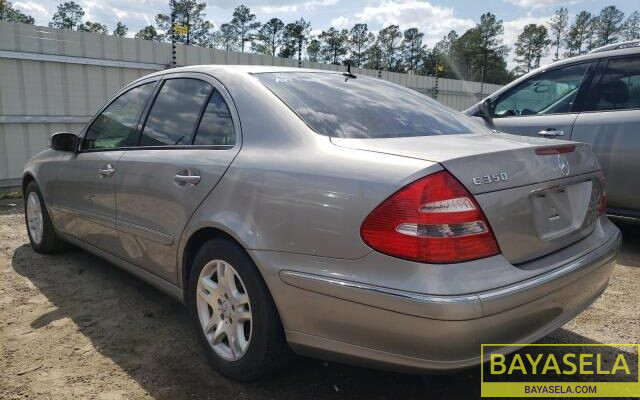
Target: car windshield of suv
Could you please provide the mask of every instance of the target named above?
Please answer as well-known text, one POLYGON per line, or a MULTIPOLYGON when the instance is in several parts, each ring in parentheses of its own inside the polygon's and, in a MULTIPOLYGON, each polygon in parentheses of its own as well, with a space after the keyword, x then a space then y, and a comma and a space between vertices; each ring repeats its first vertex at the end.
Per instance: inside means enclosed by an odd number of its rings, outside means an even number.
POLYGON ((382 138, 458 134, 487 131, 484 127, 458 112, 448 108, 423 94, 382 80, 361 76, 353 78, 337 73, 283 72, 281 73, 259 73, 254 75, 315 131, 325 136, 349 138, 382 138))

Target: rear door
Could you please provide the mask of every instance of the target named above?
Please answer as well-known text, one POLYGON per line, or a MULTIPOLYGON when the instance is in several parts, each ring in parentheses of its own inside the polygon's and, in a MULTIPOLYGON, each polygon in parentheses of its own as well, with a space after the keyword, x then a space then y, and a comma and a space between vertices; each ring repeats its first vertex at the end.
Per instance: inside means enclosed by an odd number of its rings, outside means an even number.
POLYGON ((602 62, 597 75, 594 79, 584 104, 584 110, 577 118, 571 140, 590 143, 604 171, 606 182, 608 212, 624 215, 640 217, 640 55, 610 58, 602 62))
POLYGON ((121 241, 121 257, 171 282, 177 282, 176 258, 178 242, 185 226, 194 211, 219 181, 240 149, 240 132, 238 119, 230 97, 221 84, 211 77, 201 74, 170 74, 163 81, 144 123, 136 147, 126 152, 119 162, 116 184, 116 199, 118 207, 116 225, 121 241))
POLYGON ((497 129, 509 133, 521 135, 569 139, 574 122, 578 115, 576 102, 580 97, 584 82, 588 80, 591 63, 583 63, 563 66, 542 72, 522 82, 512 89, 504 93, 495 100, 494 123, 497 129))

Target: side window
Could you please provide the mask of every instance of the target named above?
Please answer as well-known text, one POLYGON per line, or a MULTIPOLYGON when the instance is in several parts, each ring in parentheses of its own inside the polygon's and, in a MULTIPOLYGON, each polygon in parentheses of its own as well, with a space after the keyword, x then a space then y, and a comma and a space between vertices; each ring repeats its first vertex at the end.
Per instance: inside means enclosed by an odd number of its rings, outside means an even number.
POLYGON ((232 119, 227 105, 220 93, 216 90, 210 98, 198 128, 194 143, 196 145, 235 145, 235 132, 232 119))
POLYGON ((635 109, 640 108, 640 57, 614 59, 609 61, 600 80, 591 87, 587 100, 586 110, 593 111, 612 110, 635 109))
POLYGON ((83 149, 87 150, 96 149, 109 149, 129 146, 135 143, 131 142, 136 139, 136 131, 140 115, 148 99, 152 92, 156 82, 152 82, 134 88, 124 93, 115 100, 98 116, 87 130, 83 143, 83 149))
POLYGON ((572 106, 589 64, 579 64, 556 69, 537 75, 522 83, 508 94, 497 101, 494 113, 496 117, 507 117, 566 113, 571 111, 572 106))
POLYGON ((170 79, 165 81, 150 111, 145 124, 140 141, 141 146, 190 145, 197 121, 203 106, 212 89, 211 85, 203 81, 195 79, 170 79))

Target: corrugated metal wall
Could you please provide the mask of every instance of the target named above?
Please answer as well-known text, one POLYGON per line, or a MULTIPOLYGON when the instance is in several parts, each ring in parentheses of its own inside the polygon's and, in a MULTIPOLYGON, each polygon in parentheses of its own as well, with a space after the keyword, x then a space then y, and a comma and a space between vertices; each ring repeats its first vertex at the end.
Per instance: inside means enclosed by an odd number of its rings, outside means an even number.
MULTIPOLYGON (((0 187, 16 184, 21 176, 24 163, 34 154, 46 148, 49 134, 59 131, 79 132, 86 121, 120 88, 139 77, 167 67, 171 61, 171 44, 62 30, 23 24, 0 22, 0 187)), ((178 65, 225 64, 276 65, 297 67, 297 60, 195 47, 177 45, 177 61, 178 65)), ((455 109, 462 110, 473 104, 480 95, 480 83, 446 79, 438 79, 438 100, 455 109)), ((434 96, 435 78, 382 71, 381 78, 434 96)), ((341 70, 345 67, 305 61, 303 67, 331 70, 341 70)), ((379 71, 353 68, 355 73, 378 77, 379 71)), ((485 84, 483 90, 485 95, 497 90, 500 86, 485 84)))

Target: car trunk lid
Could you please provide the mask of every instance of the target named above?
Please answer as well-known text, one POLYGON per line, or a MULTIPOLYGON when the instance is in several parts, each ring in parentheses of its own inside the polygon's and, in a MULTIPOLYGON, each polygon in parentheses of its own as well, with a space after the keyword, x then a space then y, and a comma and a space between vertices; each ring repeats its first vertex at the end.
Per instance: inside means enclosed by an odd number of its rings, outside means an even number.
POLYGON ((473 194, 489 221, 504 257, 515 264, 531 260, 572 244, 590 233, 596 220, 598 204, 602 189, 599 177, 599 165, 588 145, 577 143, 494 133, 438 136, 374 139, 353 139, 331 138, 336 145, 349 148, 392 154, 438 162, 453 175, 473 194))

